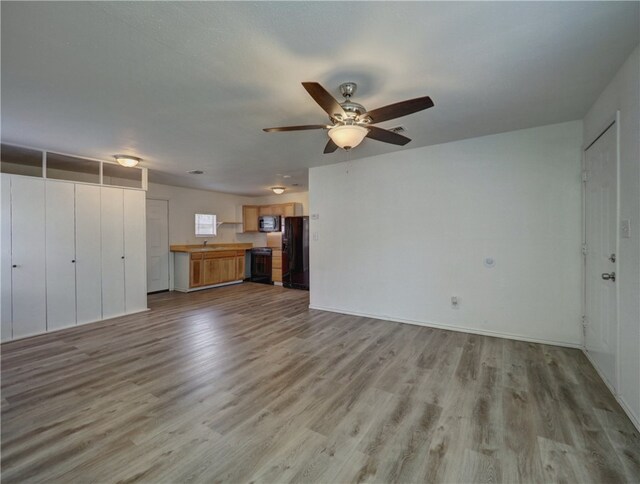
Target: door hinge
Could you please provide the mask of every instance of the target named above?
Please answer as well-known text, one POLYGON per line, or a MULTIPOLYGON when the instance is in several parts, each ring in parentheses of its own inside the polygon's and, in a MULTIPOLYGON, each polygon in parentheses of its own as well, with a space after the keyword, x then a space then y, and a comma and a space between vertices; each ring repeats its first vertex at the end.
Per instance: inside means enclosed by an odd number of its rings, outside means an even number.
POLYGON ((588 253, 588 247, 586 243, 584 243, 581 248, 582 254, 586 256, 588 253))
POLYGON ((586 328, 588 324, 588 321, 586 315, 582 315, 581 318, 581 320, 583 328, 586 328))
POLYGON ((587 170, 583 170, 582 173, 582 180, 583 182, 587 182, 588 180, 588 172, 587 170))

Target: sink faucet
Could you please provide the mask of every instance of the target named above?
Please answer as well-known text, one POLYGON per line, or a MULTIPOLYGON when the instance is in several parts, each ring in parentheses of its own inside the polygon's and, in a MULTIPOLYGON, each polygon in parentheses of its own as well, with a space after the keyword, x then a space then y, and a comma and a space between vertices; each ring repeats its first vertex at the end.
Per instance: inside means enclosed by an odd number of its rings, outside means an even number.
POLYGON ((207 248, 206 247, 208 240, 204 240, 203 244, 203 248, 207 248))

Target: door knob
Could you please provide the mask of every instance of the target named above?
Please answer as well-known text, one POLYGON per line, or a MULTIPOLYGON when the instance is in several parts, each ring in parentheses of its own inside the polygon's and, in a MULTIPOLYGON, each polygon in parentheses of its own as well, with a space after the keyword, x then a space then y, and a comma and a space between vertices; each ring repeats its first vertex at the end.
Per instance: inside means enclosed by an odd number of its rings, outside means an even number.
POLYGON ((615 273, 616 272, 612 272, 610 273, 603 273, 601 276, 603 280, 609 280, 614 281, 616 280, 615 273))

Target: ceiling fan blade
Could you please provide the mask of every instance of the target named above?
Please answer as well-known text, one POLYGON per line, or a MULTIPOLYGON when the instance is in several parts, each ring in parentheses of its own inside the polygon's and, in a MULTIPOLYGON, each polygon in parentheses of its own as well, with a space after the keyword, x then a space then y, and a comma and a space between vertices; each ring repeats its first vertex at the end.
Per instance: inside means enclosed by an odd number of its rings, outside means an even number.
POLYGON ((332 153, 336 151, 338 149, 338 145, 331 139, 329 139, 324 149, 324 154, 332 153))
POLYGON ((434 104, 430 97, 426 96, 388 105, 368 112, 360 116, 361 119, 366 116, 370 117, 372 123, 378 123, 408 115, 434 106, 434 104))
POLYGON ((264 128, 263 131, 268 132, 296 131, 301 130, 325 129, 329 129, 327 125, 300 125, 298 126, 277 127, 269 128, 264 128))
POLYGON ((346 114, 343 108, 333 96, 317 82, 303 82, 302 85, 316 102, 320 105, 324 111, 328 113, 331 118, 333 118, 337 115, 341 115, 345 119, 346 114))
POLYGON ((411 139, 396 133, 392 131, 387 130, 374 126, 368 125, 367 127, 369 131, 366 137, 376 140, 397 145, 405 145, 411 141, 411 139))

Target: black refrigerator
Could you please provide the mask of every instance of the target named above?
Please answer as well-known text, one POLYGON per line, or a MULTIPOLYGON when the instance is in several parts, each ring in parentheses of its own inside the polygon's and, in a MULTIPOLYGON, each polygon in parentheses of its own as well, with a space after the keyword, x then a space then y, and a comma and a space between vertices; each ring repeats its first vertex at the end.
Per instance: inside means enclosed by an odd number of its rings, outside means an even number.
POLYGON ((282 256, 283 286, 290 288, 309 290, 309 218, 306 216, 298 216, 284 218, 284 228, 282 238, 282 256))

